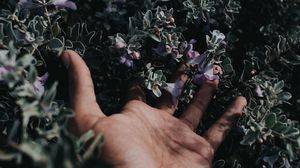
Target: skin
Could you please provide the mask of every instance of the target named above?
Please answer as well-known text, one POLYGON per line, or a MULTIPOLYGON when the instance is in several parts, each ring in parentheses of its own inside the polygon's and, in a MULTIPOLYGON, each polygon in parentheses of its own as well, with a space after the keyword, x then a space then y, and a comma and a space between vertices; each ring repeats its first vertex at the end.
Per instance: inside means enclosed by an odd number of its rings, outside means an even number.
MULTIPOLYGON (((102 151, 102 160, 117 168, 141 168, 145 167, 158 168, 210 168, 215 152, 226 136, 237 118, 242 115, 241 110, 247 103, 244 97, 237 97, 227 109, 221 118, 205 132, 203 136, 197 135, 194 131, 199 123, 214 92, 218 85, 219 81, 207 81, 201 87, 183 115, 177 118, 172 115, 175 111, 177 104, 173 104, 170 94, 165 92, 160 99, 157 107, 151 107, 145 103, 145 94, 142 88, 137 82, 133 82, 129 88, 128 93, 128 101, 120 113, 110 116, 106 116, 101 110, 96 101, 93 84, 89 70, 84 62, 78 54, 69 50, 62 54, 62 59, 68 70, 70 87, 70 97, 72 109, 75 111, 75 116, 71 124, 71 129, 75 134, 79 135, 91 129, 97 133, 103 133, 105 141, 102 151)), ((177 73, 177 77, 184 82, 188 78, 180 73, 180 68, 177 73)))

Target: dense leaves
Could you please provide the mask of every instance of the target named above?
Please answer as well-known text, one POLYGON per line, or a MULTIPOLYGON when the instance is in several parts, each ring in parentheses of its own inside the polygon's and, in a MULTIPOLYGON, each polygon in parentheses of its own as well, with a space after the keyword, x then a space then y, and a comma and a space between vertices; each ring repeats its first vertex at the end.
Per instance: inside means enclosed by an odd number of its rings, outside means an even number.
POLYGON ((80 138, 75 138, 67 129, 67 122, 73 114, 68 108, 66 73, 58 57, 65 49, 72 49, 80 53, 90 67, 93 76, 97 98, 106 114, 110 115, 118 111, 123 104, 125 89, 130 80, 139 80, 147 91, 148 103, 153 105, 157 97, 161 96, 163 90, 167 90, 175 97, 179 97, 180 83, 171 80, 176 69, 183 64, 187 65, 186 73, 189 78, 181 96, 177 116, 182 112, 193 97, 199 85, 205 80, 220 79, 220 85, 209 107, 209 112, 196 130, 200 134, 211 125, 236 95, 246 96, 249 102, 243 116, 234 127, 229 136, 216 154, 213 166, 217 168, 226 167, 298 167, 300 160, 300 129, 299 120, 300 105, 299 70, 300 58, 299 54, 300 38, 300 3, 296 0, 271 1, 267 0, 149 0, 142 1, 134 0, 76 0, 10 0, 6 2, 0 1, 0 153, 1 167, 95 167, 103 164, 99 159, 104 137, 88 132, 80 138), (223 68, 218 75, 212 73, 215 67, 223 68), (87 149, 85 144, 92 138, 93 140, 87 149))

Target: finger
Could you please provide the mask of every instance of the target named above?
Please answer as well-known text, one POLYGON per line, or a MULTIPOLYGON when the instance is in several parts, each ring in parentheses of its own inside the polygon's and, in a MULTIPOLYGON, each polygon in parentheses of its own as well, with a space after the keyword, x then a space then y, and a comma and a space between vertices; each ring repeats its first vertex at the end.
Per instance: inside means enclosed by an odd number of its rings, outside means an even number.
POLYGON ((186 110, 179 118, 182 122, 189 126, 192 130, 195 130, 197 127, 212 97, 214 90, 217 88, 218 84, 219 81, 217 80, 213 81, 205 81, 202 85, 201 87, 196 94, 196 95, 191 102, 189 106, 188 106, 186 110))
POLYGON ((171 114, 172 115, 173 115, 177 107, 178 103, 178 99, 182 92, 185 84, 188 79, 188 77, 184 72, 186 65, 182 64, 175 74, 174 77, 173 81, 175 81, 174 86, 175 87, 173 91, 174 92, 170 91, 164 90, 162 96, 158 99, 158 103, 156 107, 161 110, 171 114))
POLYGON ((238 96, 232 104, 228 107, 226 111, 219 120, 215 123, 214 123, 212 127, 211 127, 205 132, 204 137, 211 145, 215 151, 223 141, 230 130, 233 124, 236 120, 236 119, 242 115, 242 110, 247 104, 247 102, 245 98, 241 96, 239 98, 238 96))
POLYGON ((102 112, 99 106, 96 101, 96 98, 90 72, 88 68, 83 60, 75 51, 67 50, 62 54, 61 58, 64 64, 68 71, 69 85, 69 92, 71 108, 75 111, 75 116, 72 122, 72 130, 76 132, 76 134, 80 134, 92 128, 94 123, 101 117, 106 116, 102 112))
POLYGON ((144 102, 146 102, 146 96, 144 90, 141 85, 139 81, 135 80, 136 81, 131 82, 129 85, 126 96, 126 102, 128 102, 134 100, 138 100, 144 102))

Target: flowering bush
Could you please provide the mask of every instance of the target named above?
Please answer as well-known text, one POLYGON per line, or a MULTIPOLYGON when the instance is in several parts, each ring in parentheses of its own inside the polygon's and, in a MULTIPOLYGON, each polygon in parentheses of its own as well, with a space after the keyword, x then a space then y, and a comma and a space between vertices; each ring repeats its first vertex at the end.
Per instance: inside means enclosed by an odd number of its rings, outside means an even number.
POLYGON ((161 96, 163 90, 170 92, 174 98, 179 97, 180 101, 176 116, 180 114, 193 97, 196 90, 204 80, 220 79, 220 85, 208 109, 208 113, 196 131, 200 134, 219 117, 220 113, 235 96, 240 95, 247 97, 249 103, 242 117, 234 127, 227 139, 216 153, 214 167, 300 167, 300 133, 299 129, 300 95, 298 75, 300 60, 299 52, 300 40, 300 3, 296 0, 269 1, 265 0, 172 0, 101 0, 78 1, 64 0, 11 0, 0 2, 0 135, 0 155, 1 167, 95 167, 101 164, 99 157, 104 137, 88 132, 78 139, 67 131, 66 123, 73 114, 68 108, 67 83, 63 80, 66 76, 66 71, 57 57, 66 49, 72 49, 81 54, 90 68, 94 80, 97 98, 108 115, 120 109, 123 103, 126 85, 133 79, 139 80, 148 91, 149 104, 155 104, 156 98, 161 96), (171 81, 172 75, 180 65, 185 65, 185 72, 189 78, 184 89, 181 81, 171 81), (93 141, 87 150, 84 146, 92 137, 93 141))

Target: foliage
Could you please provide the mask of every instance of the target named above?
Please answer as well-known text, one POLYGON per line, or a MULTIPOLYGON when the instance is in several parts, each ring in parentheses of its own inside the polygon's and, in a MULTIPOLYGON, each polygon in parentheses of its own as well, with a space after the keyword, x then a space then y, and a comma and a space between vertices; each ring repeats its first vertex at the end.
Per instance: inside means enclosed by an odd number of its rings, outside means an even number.
POLYGON ((108 114, 118 111, 123 103, 124 90, 129 81, 136 79, 141 81, 148 92, 149 104, 153 104, 156 98, 162 95, 162 90, 168 90, 177 98, 180 87, 171 78, 176 69, 183 64, 187 65, 186 73, 190 77, 180 98, 180 103, 176 115, 180 115, 192 98, 198 87, 205 80, 221 79, 220 85, 208 109, 208 113, 196 131, 200 134, 211 125, 235 96, 240 95, 246 96, 249 102, 243 116, 234 127, 227 139, 216 153, 213 167, 298 167, 300 158, 300 127, 299 123, 300 97, 298 74, 300 61, 299 51, 300 19, 299 2, 295 0, 272 1, 260 0, 148 0, 144 1, 130 0, 93 0, 89 1, 79 0, 75 2, 68 0, 10 0, 6 2, 0 2, 0 115, 1 138, 0 143, 0 161, 9 167, 83 167, 101 165, 99 158, 103 136, 88 132, 80 138, 75 138, 67 129, 67 123, 72 114, 68 108, 67 84, 64 80, 66 73, 58 57, 65 49, 73 49, 82 55, 92 72, 98 101, 101 102, 102 109, 108 114), (213 69, 217 64, 224 70, 217 75, 213 74, 213 69), (94 142, 87 150, 84 144, 92 138, 94 142))

